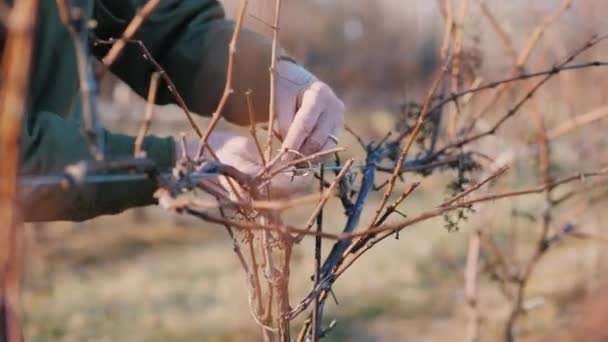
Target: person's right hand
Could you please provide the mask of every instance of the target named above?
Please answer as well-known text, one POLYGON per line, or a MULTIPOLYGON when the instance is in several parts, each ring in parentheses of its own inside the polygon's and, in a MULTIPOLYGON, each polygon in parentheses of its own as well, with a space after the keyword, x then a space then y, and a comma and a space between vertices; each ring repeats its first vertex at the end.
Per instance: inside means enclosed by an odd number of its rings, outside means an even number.
POLYGON ((282 149, 298 152, 290 155, 292 159, 296 154, 307 155, 334 148, 338 145, 338 137, 343 127, 345 108, 343 103, 329 86, 318 79, 302 66, 287 60, 281 60, 277 65, 277 78, 276 121, 278 133, 282 140, 282 149))

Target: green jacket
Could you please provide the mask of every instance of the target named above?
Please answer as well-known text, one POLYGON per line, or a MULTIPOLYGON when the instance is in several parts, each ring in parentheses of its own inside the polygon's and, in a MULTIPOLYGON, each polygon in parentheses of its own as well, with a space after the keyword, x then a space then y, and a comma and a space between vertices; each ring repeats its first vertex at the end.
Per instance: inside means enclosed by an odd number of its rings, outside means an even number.
MULTIPOLYGON (((91 157, 80 131, 81 106, 78 97, 77 71, 73 44, 67 31, 60 21, 55 1, 43 0, 40 8, 28 105, 23 127, 21 151, 21 175, 44 175, 61 173, 65 166, 91 157)), ((226 20, 220 2, 213 0, 164 0, 133 38, 142 40, 158 62, 163 66, 192 111, 205 116, 212 113, 223 91, 226 75, 228 45, 234 28, 233 22, 226 20)), ((117 213, 132 207, 153 204, 154 184, 150 181, 93 184, 66 191, 58 186, 39 186, 21 189, 20 200, 26 221, 71 220, 84 220, 100 215, 117 213)), ((226 119, 238 124, 248 124, 244 92, 251 88, 255 95, 256 113, 267 113, 269 86, 268 68, 271 46, 269 40, 246 29, 240 36, 235 67, 234 93, 223 113, 226 119)), ((72 4, 81 6, 97 23, 94 34, 103 39, 119 37, 144 0, 71 0, 72 4)), ((145 60, 137 46, 129 45, 110 70, 142 96, 146 95, 153 66, 145 60)), ((175 163, 174 141, 170 138, 148 136, 143 144, 147 154, 163 171, 168 171, 175 163)), ((113 158, 132 155, 135 137, 104 131, 103 136, 107 154, 113 158)), ((159 90, 157 102, 163 104, 173 103, 174 99, 166 87, 159 90)), ((109 46, 92 46, 92 53, 99 59, 108 51, 109 46)))

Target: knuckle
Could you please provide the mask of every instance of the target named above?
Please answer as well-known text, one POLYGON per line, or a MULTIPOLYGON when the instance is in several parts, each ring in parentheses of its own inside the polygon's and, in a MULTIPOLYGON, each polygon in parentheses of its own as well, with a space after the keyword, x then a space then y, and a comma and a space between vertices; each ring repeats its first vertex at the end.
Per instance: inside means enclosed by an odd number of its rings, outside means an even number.
POLYGON ((321 82, 315 82, 310 86, 309 91, 314 97, 321 97, 326 95, 328 90, 329 90, 328 86, 321 82))

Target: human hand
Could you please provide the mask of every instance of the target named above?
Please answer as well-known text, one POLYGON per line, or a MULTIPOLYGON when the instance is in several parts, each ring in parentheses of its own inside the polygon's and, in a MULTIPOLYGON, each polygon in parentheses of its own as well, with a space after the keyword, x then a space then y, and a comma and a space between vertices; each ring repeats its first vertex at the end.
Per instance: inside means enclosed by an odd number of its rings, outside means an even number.
MULTIPOLYGON (((343 103, 335 94, 331 88, 302 67, 290 61, 282 60, 277 63, 277 82, 276 121, 279 135, 282 139, 282 150, 295 151, 303 155, 307 155, 334 148, 338 145, 338 136, 343 126, 345 108, 343 103)), ((286 155, 293 156, 297 154, 290 153, 286 155)))
MULTIPOLYGON (((213 150, 220 163, 231 166, 248 176, 253 177, 258 176, 264 169, 262 159, 252 138, 245 137, 231 132, 221 131, 215 131, 210 136, 208 142, 208 147, 213 150)), ((312 182, 312 174, 295 176, 291 173, 279 173, 272 177, 271 181, 267 183, 270 190, 270 197, 274 199, 288 197, 302 193, 309 189, 312 182)), ((208 183, 215 186, 219 185, 224 195, 231 200, 235 201, 251 198, 239 184, 225 176, 220 176, 216 179, 212 179, 208 183)), ((190 156, 195 155, 199 144, 198 140, 190 140, 186 139, 186 153, 190 156)), ((263 182, 257 190, 262 194, 266 192, 266 187, 263 182)), ((204 157, 209 160, 214 161, 216 160, 206 151, 204 157)), ((178 156, 182 154, 181 147, 177 147, 178 151, 178 156)))

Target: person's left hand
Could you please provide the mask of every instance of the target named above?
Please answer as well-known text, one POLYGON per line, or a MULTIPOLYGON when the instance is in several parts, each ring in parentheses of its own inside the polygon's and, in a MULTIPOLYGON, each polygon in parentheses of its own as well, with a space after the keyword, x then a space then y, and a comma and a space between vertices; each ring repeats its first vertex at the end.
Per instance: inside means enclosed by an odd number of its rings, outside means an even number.
MULTIPOLYGON (((343 126, 345 108, 343 103, 328 85, 320 81, 304 68, 290 61, 282 60, 277 63, 276 100, 276 121, 279 135, 283 139, 282 150, 296 151, 304 155, 308 155, 336 147, 338 143, 338 136, 343 126)), ((292 156, 296 154, 288 154, 292 156)))
MULTIPOLYGON (((208 145, 214 152, 218 158, 220 163, 232 166, 241 172, 252 177, 259 175, 264 170, 262 159, 252 138, 225 131, 216 131, 211 134, 208 141, 208 145)), ((312 182, 312 174, 294 176, 289 172, 276 174, 269 183, 270 197, 274 199, 281 198, 285 198, 304 193, 309 189, 312 182)), ((225 195, 233 201, 251 198, 244 191, 235 181, 230 181, 226 176, 220 176, 216 179, 211 180, 211 182, 220 185, 225 195)), ((193 155, 198 148, 198 140, 194 140, 186 142, 186 148, 189 155, 193 155)), ((256 190, 263 194, 266 190, 265 185, 256 190)), ((205 152, 205 158, 209 160, 215 160, 205 152)), ((177 151, 180 155, 183 152, 177 151)))

